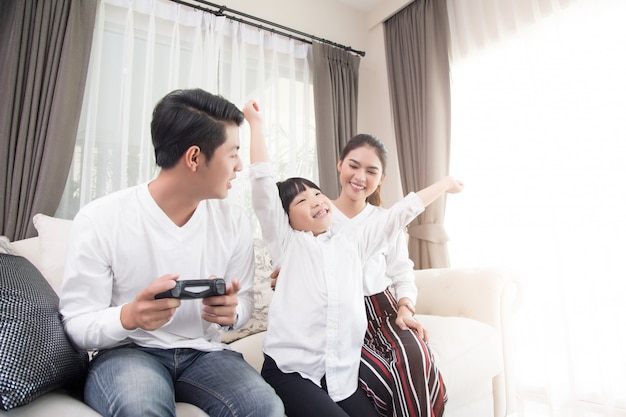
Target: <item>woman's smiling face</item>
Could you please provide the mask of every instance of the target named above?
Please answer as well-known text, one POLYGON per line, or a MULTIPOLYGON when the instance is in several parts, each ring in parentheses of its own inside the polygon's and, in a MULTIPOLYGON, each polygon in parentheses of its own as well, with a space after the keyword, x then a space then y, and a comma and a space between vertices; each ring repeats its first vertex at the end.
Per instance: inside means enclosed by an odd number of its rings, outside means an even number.
POLYGON ((344 159, 338 163, 338 168, 340 175, 341 193, 346 195, 350 200, 364 200, 376 190, 383 178, 383 167, 376 151, 373 147, 365 145, 354 149, 348 153, 344 159))

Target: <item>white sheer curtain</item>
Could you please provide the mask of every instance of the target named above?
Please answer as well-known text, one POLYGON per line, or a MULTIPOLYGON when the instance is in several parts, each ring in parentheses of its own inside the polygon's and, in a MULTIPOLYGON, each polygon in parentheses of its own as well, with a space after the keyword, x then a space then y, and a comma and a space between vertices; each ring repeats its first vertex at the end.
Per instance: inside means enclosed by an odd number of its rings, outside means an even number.
POLYGON ((626 415, 626 311, 624 300, 626 289, 626 105, 626 2, 619 0, 448 0, 452 40, 452 172, 465 180, 467 188, 461 197, 448 200, 446 223, 451 237, 450 250, 451 266, 503 265, 511 268, 523 279, 526 299, 517 320, 517 372, 519 416, 593 417, 626 415))
MULTIPOLYGON (((270 150, 277 163, 280 177, 299 175, 318 181, 314 114, 310 70, 311 53, 309 45, 166 0, 102 0, 98 11, 86 91, 73 163, 63 199, 56 216, 72 218, 79 208, 91 200, 129 186, 149 180, 157 173, 150 136, 151 113, 156 102, 171 90, 182 88, 201 88, 223 96, 240 106, 251 97, 259 100, 262 106, 270 150)), ((250 210, 248 174, 245 168, 235 182, 228 198, 250 210)), ((246 124, 241 130, 243 160, 248 161, 248 130, 246 124)), ((256 220, 249 210, 251 220, 256 220)))

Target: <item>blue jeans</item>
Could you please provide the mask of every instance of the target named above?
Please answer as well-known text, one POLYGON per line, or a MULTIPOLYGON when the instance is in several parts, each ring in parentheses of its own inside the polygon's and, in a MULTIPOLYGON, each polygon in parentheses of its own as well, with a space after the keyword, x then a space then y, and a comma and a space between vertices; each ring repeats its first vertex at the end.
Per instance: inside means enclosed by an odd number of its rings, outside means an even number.
POLYGON ((104 416, 153 417, 175 417, 175 401, 194 404, 212 417, 248 416, 253 417, 282 417, 284 413, 282 402, 274 391, 250 365, 246 363, 240 353, 228 350, 205 352, 189 349, 160 349, 144 348, 134 345, 128 345, 98 352, 92 361, 85 385, 85 403, 104 416))

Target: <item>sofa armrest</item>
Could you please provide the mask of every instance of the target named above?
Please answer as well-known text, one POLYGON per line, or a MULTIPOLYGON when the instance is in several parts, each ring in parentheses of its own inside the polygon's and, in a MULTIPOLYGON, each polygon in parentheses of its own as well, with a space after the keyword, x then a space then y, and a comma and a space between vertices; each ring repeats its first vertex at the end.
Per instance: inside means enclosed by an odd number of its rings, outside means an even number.
POLYGON ((516 409, 514 376, 515 366, 513 343, 513 316, 521 304, 522 296, 522 287, 519 278, 508 269, 495 267, 478 267, 476 268, 448 268, 416 270, 415 277, 418 293, 416 305, 416 314, 463 317, 480 321, 493 327, 501 336, 504 373, 494 379, 495 416, 505 415, 516 409))
POLYGON ((415 277, 418 290, 418 296, 416 304, 416 314, 463 317, 474 319, 490 325, 500 332, 502 330, 503 320, 508 321, 512 313, 516 311, 519 305, 521 296, 521 287, 518 278, 509 270, 505 268, 495 268, 482 267, 478 268, 448 268, 415 270, 415 277))

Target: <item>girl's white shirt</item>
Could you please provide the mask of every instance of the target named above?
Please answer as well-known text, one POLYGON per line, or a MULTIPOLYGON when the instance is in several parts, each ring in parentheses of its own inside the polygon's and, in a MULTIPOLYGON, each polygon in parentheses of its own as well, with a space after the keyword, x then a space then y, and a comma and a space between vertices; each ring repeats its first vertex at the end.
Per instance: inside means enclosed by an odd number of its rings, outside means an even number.
POLYGON ((250 167, 253 207, 260 222, 264 240, 274 263, 281 271, 269 311, 268 328, 264 343, 264 353, 272 357, 282 372, 296 372, 320 386, 325 376, 329 396, 335 401, 346 399, 357 390, 360 357, 366 326, 366 319, 363 296, 363 263, 384 247, 407 224, 425 209, 421 200, 413 193, 362 227, 337 233, 332 229, 316 237, 310 232, 295 231, 289 224, 289 219, 282 206, 269 163, 256 163, 250 167))
MULTIPOLYGON (((408 246, 404 230, 397 233, 396 238, 379 251, 368 258, 363 269, 364 278, 364 295, 371 295, 381 293, 391 286, 397 300, 405 297, 415 301, 417 297, 418 291, 415 284, 414 265, 408 254, 408 246)), ((346 232, 350 229, 358 229, 373 221, 375 216, 384 215, 386 208, 372 205, 368 203, 363 210, 353 217, 349 218, 335 206, 333 206, 333 218, 332 227, 335 232, 346 232)))

